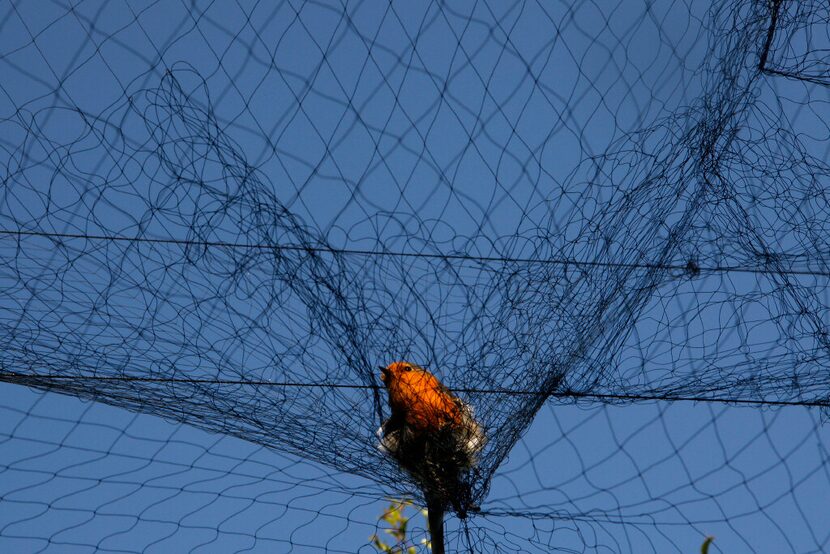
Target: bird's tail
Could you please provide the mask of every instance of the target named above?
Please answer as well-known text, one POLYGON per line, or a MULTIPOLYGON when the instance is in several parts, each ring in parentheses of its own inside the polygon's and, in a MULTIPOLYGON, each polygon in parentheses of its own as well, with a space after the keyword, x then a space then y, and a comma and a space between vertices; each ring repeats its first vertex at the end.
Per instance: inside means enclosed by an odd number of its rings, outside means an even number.
POLYGON ((444 539, 444 507, 442 503, 436 499, 427 498, 428 523, 432 548, 432 554, 445 554, 444 539))

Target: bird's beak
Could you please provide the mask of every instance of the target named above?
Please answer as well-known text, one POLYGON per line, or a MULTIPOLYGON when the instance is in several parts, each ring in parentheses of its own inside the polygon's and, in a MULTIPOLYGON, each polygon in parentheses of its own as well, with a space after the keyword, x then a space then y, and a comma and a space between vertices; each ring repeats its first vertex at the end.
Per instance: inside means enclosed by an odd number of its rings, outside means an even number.
POLYGON ((389 375, 389 369, 385 367, 381 366, 378 366, 381 372, 381 376, 380 377, 382 382, 386 383, 389 375))

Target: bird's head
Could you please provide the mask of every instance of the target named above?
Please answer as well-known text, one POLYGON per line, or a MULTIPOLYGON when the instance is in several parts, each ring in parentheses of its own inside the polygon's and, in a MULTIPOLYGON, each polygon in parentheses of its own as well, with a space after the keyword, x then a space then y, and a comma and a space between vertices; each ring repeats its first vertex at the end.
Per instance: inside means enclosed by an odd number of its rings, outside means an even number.
POLYGON ((408 362, 400 361, 390 363, 387 367, 380 366, 379 368, 381 372, 380 378, 388 388, 392 382, 397 380, 403 373, 414 371, 423 371, 420 367, 408 362))

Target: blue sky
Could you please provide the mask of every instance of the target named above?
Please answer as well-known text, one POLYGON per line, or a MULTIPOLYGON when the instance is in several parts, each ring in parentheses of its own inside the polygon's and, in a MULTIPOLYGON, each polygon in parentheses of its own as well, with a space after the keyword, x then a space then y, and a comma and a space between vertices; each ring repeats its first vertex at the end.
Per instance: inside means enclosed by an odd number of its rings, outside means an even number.
MULTIPOLYGON (((398 356, 429 364, 452 386, 532 388, 550 359, 580 358, 568 383, 578 389, 598 374, 599 392, 716 391, 727 395, 792 400, 790 365, 806 400, 826 397, 817 329, 828 319, 826 276, 802 275, 787 280, 752 272, 661 274, 547 266, 551 257, 594 261, 751 266, 760 240, 796 268, 813 268, 826 246, 821 170, 787 161, 827 157, 822 87, 770 77, 751 86, 752 109, 742 111, 722 166, 748 224, 714 196, 696 195, 699 167, 685 159, 712 98, 742 99, 744 75, 731 88, 719 82, 733 46, 721 33, 734 14, 705 2, 397 3, 365 2, 53 2, 0 2, 0 160, 4 179, 0 226, 3 230, 235 243, 293 244, 438 256, 423 258, 286 254, 280 258, 232 247, 0 236, 3 341, 3 371, 371 384, 375 365, 398 356), (328 306, 340 298, 324 284, 337 281, 363 303, 353 322, 325 327, 328 306), (538 260, 530 263, 440 259, 447 254, 538 260), (592 337, 591 348, 576 351, 571 337, 592 337), (628 321, 625 310, 636 303, 640 318, 628 321), (668 240, 682 227, 688 240, 668 240)), ((0 430, 0 546, 9 551, 372 552, 368 539, 388 496, 404 490, 373 446, 377 407, 368 391, 201 390, 149 385, 101 386, 99 399, 126 404, 129 410, 92 401, 2 383, 0 430), (304 446, 346 453, 330 464, 322 453, 298 455, 304 446)), ((547 402, 495 474, 489 494, 465 533, 455 518, 447 522, 451 548, 509 552, 694 552, 708 533, 716 536, 715 551, 822 551, 830 538, 820 514, 828 492, 827 433, 816 410, 657 402, 615 406, 566 399, 547 402)), ((524 401, 467 395, 491 435, 491 448, 524 401)), ((799 54, 804 27, 776 39, 776 68, 814 67, 809 50, 799 54)), ((763 30, 745 5, 735 20, 763 30)), ((812 34, 814 52, 823 47, 821 32, 812 34)))

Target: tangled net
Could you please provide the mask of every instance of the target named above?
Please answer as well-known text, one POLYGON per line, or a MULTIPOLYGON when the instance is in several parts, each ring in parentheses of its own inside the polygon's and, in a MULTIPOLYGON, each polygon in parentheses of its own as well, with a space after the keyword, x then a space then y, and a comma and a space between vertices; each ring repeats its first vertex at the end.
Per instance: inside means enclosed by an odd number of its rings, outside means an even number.
POLYGON ((823 551, 830 541, 818 507, 830 487, 823 411, 830 407, 828 137, 828 6, 818 1, 687 2, 444 5, 421 6, 306 3, 219 5, 54 3, 41 13, 21 1, 1 8, 0 160, 3 180, 0 207, 0 359, 7 463, 0 467, 0 499, 35 511, 0 517, 0 543, 118 550, 287 548, 355 552, 349 529, 366 538, 372 515, 351 517, 387 495, 424 500, 411 477, 377 447, 376 431, 389 412, 376 367, 403 358, 426 366, 475 409, 488 441, 470 481, 469 518, 451 523, 450 547, 484 552, 691 551, 710 527, 723 528, 737 549, 767 551, 768 539, 753 526, 772 527, 780 551, 823 551), (188 527, 189 507, 159 520, 137 496, 192 498, 203 478, 223 483, 210 502, 226 519, 188 527), (313 514, 310 525, 288 515, 267 517, 284 532, 269 539, 254 523, 227 523, 275 506, 254 490, 238 493, 235 479, 302 497, 275 505, 313 514), (126 483, 137 506, 117 509, 131 524, 115 530, 102 507, 112 501, 80 497, 82 491, 126 483), (74 428, 130 438, 134 455, 115 447, 80 446, 91 457, 75 460, 67 443, 74 428), (43 490, 20 475, 67 479, 68 489, 43 490), (81 517, 63 527, 43 523, 63 510, 81 517), (183 443, 198 451, 168 458, 161 451, 183 443), (169 463, 181 465, 170 484, 156 488, 169 463), (534 421, 548 429, 539 440, 526 434, 534 421), (110 471, 126 456, 145 464, 110 471), (671 402, 684 399, 716 402, 700 406, 671 402), (53 392, 97 402, 80 405, 53 392), (151 418, 188 424, 189 432, 151 418), (743 411, 716 403, 756 405, 743 411), (139 420, 153 432, 131 432, 139 420))

